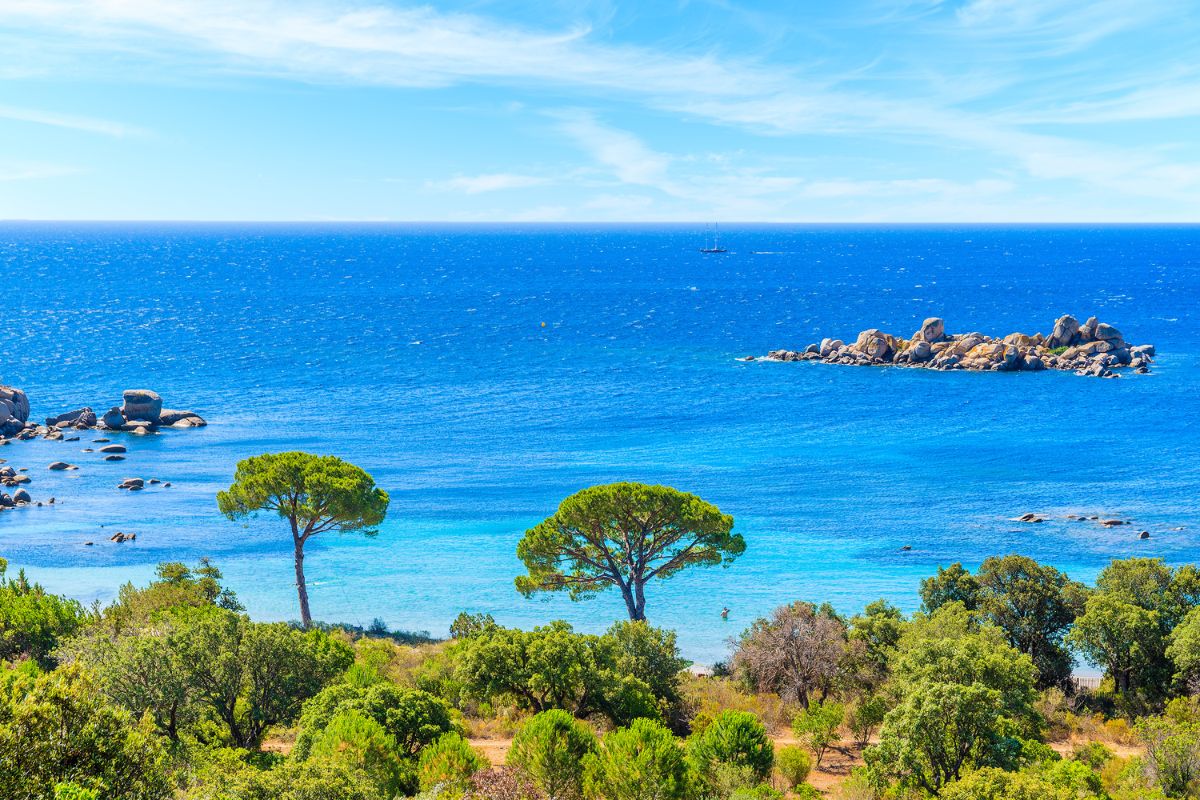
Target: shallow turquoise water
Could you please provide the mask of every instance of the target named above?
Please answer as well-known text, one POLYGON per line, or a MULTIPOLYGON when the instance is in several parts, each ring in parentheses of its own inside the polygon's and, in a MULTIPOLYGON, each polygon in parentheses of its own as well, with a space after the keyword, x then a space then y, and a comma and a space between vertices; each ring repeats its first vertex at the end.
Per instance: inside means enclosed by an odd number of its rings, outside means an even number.
POLYGON ((288 535, 270 519, 243 526, 219 518, 212 495, 229 483, 237 459, 269 450, 301 448, 340 455, 370 470, 393 495, 391 514, 378 537, 316 540, 307 559, 314 613, 321 618, 443 633, 458 610, 489 611, 504 623, 530 625, 558 616, 598 631, 624 612, 616 594, 583 603, 523 600, 512 588, 516 540, 569 493, 592 483, 623 479, 666 483, 700 494, 734 516, 750 547, 732 568, 701 571, 651 588, 647 610, 653 622, 677 628, 687 655, 703 662, 724 656, 727 639, 777 603, 824 599, 851 613, 879 595, 914 608, 917 581, 941 564, 1016 551, 1049 561, 1088 581, 1112 557, 1140 554, 1191 562, 1200 552, 1200 355, 1198 227, 856 227, 726 226, 727 256, 701 256, 694 227, 34 225, 0 224, 0 269, 23 289, 6 299, 4 381, 28 390, 38 418, 89 403, 101 411, 132 386, 157 389, 170 407, 195 409, 211 420, 208 428, 133 440, 128 461, 106 465, 74 443, 34 442, 3 447, 0 457, 30 469, 35 499, 55 495, 61 504, 0 515, 0 553, 52 588, 86 599, 111 597, 120 581, 147 579, 155 562, 212 556, 257 618, 295 617, 288 535), (908 334, 928 315, 944 316, 951 331, 1047 331, 1059 314, 1094 315, 1160 352, 1153 374, 1105 381, 1059 373, 983 374, 740 362, 735 357, 875 328, 908 334), (1153 537, 1064 520, 1067 512, 1124 516, 1153 537), (173 481, 173 488, 130 494, 113 488, 126 475, 173 481), (1030 510, 1051 516, 1043 525, 1016 525, 1007 519, 1030 510), (51 473, 44 466, 59 458, 82 465, 78 472, 51 473), (138 532, 136 543, 108 544, 112 529, 138 532))

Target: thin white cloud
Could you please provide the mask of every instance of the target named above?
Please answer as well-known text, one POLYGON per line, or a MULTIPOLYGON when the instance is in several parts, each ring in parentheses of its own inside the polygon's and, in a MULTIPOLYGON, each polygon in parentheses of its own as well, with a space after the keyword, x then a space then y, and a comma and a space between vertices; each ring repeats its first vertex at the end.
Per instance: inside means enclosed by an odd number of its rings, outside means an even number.
POLYGON ((30 108, 23 108, 0 104, 0 118, 15 121, 75 130, 119 138, 145 134, 143 129, 113 121, 30 108))
POLYGON ((649 147, 632 133, 602 124, 592 115, 586 112, 557 112, 560 130, 569 136, 599 164, 611 170, 614 176, 623 183, 656 188, 668 194, 678 195, 683 193, 682 189, 668 179, 668 171, 672 158, 649 147))
MULTIPOLYGON (((0 32, 39 34, 48 62, 76 58, 81 70, 96 53, 172 70, 403 87, 439 87, 468 83, 532 86, 552 92, 566 88, 638 103, 693 119, 767 135, 903 140, 976 154, 976 162, 1000 160, 1039 180, 1062 180, 1119 194, 1193 201, 1200 188, 1193 147, 1175 159, 1170 147, 1118 147, 1034 131, 1039 108, 1011 116, 984 103, 996 89, 1022 88, 1038 77, 1020 73, 944 74, 945 66, 914 61, 902 96, 893 91, 897 83, 872 83, 870 71, 813 65, 808 68, 683 53, 667 48, 615 45, 591 36, 586 25, 545 32, 473 14, 442 12, 428 6, 389 6, 358 0, 0 0, 0 32)), ((958 5, 919 0, 893 4, 908 16, 918 12, 940 39, 921 46, 961 48, 995 67, 1031 54, 1049 58, 1091 47, 1103 39, 1178 11, 1180 0, 1148 4, 1142 0, 970 0, 958 5)), ((762 198, 800 184, 796 176, 719 173, 700 183, 678 175, 677 156, 655 151, 631 133, 607 127, 585 113, 559 118, 558 127, 619 183, 647 187, 681 200, 738 186, 736 206, 750 211, 766 206, 762 198)), ((1194 84, 1181 83, 1120 101, 1088 99, 1079 111, 1098 120, 1192 116, 1194 84)), ((457 190, 477 193, 513 187, 477 179, 463 178, 457 190)), ((1072 106, 1044 97, 1050 112, 1072 106)))
POLYGON ((497 191, 526 188, 544 185, 551 181, 547 178, 538 176, 509 173, 490 173, 473 176, 458 176, 442 181, 431 181, 426 183, 426 188, 439 190, 463 192, 471 195, 497 191))

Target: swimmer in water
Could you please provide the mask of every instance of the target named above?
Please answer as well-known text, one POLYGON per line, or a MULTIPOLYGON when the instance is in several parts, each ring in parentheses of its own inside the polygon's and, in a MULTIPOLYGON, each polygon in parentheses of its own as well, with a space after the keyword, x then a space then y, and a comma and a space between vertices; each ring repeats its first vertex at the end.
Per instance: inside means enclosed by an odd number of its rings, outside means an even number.
POLYGON ((729 615, 730 611, 728 607, 724 607, 721 612, 721 616, 723 620, 727 620, 729 615))

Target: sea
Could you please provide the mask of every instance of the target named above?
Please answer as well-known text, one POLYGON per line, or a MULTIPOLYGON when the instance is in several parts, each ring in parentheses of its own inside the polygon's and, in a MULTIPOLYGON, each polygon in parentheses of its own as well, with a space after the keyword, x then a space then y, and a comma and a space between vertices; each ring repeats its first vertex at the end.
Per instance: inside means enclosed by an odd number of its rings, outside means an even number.
POLYGON ((392 499, 377 536, 324 535, 308 543, 306 566, 315 618, 444 635, 458 612, 487 612, 506 625, 529 627, 564 618, 583 631, 601 632, 626 613, 620 597, 523 599, 514 589, 517 541, 567 496, 589 485, 617 481, 659 483, 697 494, 733 516, 748 548, 731 566, 693 570, 647 587, 649 621, 675 630, 685 656, 706 664, 727 658, 731 639, 775 606, 793 601, 829 602, 846 615, 881 597, 913 612, 921 578, 954 561, 976 568, 986 557, 1021 552, 1088 582, 1112 559, 1148 555, 1182 565, 1200 554, 1200 226, 723 225, 724 254, 704 254, 702 225, 188 224, 0 223, 0 274, 5 275, 0 382, 26 390, 36 419, 87 405, 102 414, 130 387, 157 390, 167 407, 196 410, 210 425, 145 437, 118 434, 130 450, 124 462, 103 462, 90 440, 14 442, 0 451, 10 466, 28 468, 33 499, 56 503, 0 513, 0 555, 49 589, 89 602, 109 602, 124 582, 148 582, 158 562, 212 559, 255 619, 298 618, 289 532, 277 517, 233 523, 219 515, 214 495, 230 483, 240 458, 293 449, 340 456, 368 470, 392 499), (1158 347, 1152 373, 1107 380, 1064 373, 978 373, 739 360, 874 328, 909 336, 926 317, 944 317, 948 332, 1049 333, 1058 315, 1112 323, 1133 343, 1158 347), (115 487, 125 476, 170 481, 133 494, 115 487), (1108 529, 1067 515, 1118 517, 1132 524, 1108 529), (1026 511, 1045 516, 1040 525, 1012 521, 1026 511), (110 543, 114 532, 136 533, 136 542, 110 543), (48 471, 60 459, 80 469, 48 471))

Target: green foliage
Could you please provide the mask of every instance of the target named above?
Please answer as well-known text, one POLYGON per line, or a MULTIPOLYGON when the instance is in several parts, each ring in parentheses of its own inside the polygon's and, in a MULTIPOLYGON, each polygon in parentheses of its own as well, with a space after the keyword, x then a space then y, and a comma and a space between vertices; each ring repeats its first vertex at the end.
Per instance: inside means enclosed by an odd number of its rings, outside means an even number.
POLYGON ((71 643, 63 652, 94 670, 105 694, 138 716, 148 712, 163 732, 176 739, 183 727, 206 715, 222 723, 232 744, 254 749, 269 726, 294 721, 303 702, 353 662, 351 647, 318 631, 302 632, 282 623, 253 623, 246 616, 212 605, 178 608, 137 629, 128 630, 114 640, 97 632, 71 643))
POLYGON ((966 775, 961 779, 944 787, 939 796, 943 800, 1078 800, 1101 797, 1093 792, 1081 793, 1069 785, 1058 785, 1044 776, 1031 771, 1011 772, 995 768, 983 768, 966 775))
POLYGON ((715 716, 709 725, 688 740, 688 755, 695 772, 703 782, 713 786, 716 770, 720 765, 733 766, 744 769, 749 773, 750 783, 757 784, 768 778, 774 764, 774 748, 761 721, 752 714, 743 711, 727 710, 715 716))
POLYGON ((102 800, 96 790, 83 787, 76 783, 71 782, 57 784, 54 788, 54 800, 102 800))
POLYGON ((862 614, 852 617, 849 622, 849 638, 852 643, 861 643, 866 662, 871 668, 869 675, 865 669, 858 670, 859 674, 867 678, 864 688, 872 690, 878 687, 888 676, 889 663, 901 638, 905 623, 904 617, 898 608, 881 599, 867 605, 862 614))
POLYGON ((516 550, 528 573, 515 579, 516 587, 523 594, 566 591, 573 600, 584 599, 614 586, 621 592, 631 620, 645 619, 644 585, 652 579, 665 579, 691 566, 728 565, 745 550, 744 538, 732 533, 733 519, 696 496, 667 487, 625 482, 590 487, 563 500, 555 514, 525 533, 516 550))
POLYGON ((813 701, 793 719, 792 729, 797 739, 812 752, 815 758, 815 765, 819 767, 826 751, 838 738, 838 731, 845 717, 845 707, 841 704, 825 701, 813 701))
POLYGON ((22 569, 12 581, 6 578, 8 562, 0 557, 0 662, 31 658, 44 668, 53 668, 55 661, 51 654, 60 641, 72 635, 85 622, 86 614, 78 602, 47 593, 40 585, 28 581, 22 569))
POLYGON ((863 754, 871 770, 881 776, 898 778, 903 785, 915 787, 936 795, 944 787, 975 767, 993 766, 1008 768, 1014 767, 1020 747, 1019 742, 1000 734, 1003 699, 1000 691, 978 684, 963 685, 954 683, 921 682, 912 686, 901 704, 886 715, 878 746, 869 747, 863 754))
POLYGON ((1110 749, 1100 742, 1090 742, 1075 746, 1071 758, 1082 763, 1091 769, 1098 771, 1114 758, 1115 754, 1110 749))
POLYGON ((278 768, 250 774, 242 793, 230 795, 222 794, 210 795, 202 800, 382 800, 377 786, 368 774, 341 760, 325 761, 312 760, 301 762, 289 762, 278 768))
POLYGON ((681 700, 679 689, 681 672, 692 663, 680 657, 675 631, 653 627, 644 621, 621 621, 612 625, 601 639, 614 674, 634 677, 645 684, 658 703, 664 717, 679 705, 681 700))
POLYGON ((79 668, 67 665, 51 673, 31 679, 20 674, 6 681, 0 696, 0 797, 30 800, 52 800, 59 791, 85 798, 84 792, 126 800, 158 800, 172 795, 167 775, 165 750, 150 726, 136 723, 127 712, 108 705, 90 678, 79 668), (75 787, 57 788, 70 783, 75 787))
POLYGON ((865 747, 871 737, 881 725, 888 710, 888 704, 882 697, 873 695, 858 698, 847 707, 846 718, 847 725, 856 743, 861 747, 865 747))
POLYGON ((346 710, 338 713, 320 733, 313 737, 309 757, 321 761, 341 761, 359 770, 371 779, 383 796, 390 797, 407 791, 412 785, 405 762, 400 758, 395 740, 376 720, 355 710, 346 710))
POLYGON ((1200 603, 1200 570, 1191 565, 1176 569, 1167 566, 1159 559, 1134 558, 1114 561, 1097 577, 1097 588, 1068 638, 1092 664, 1105 667, 1126 702, 1135 694, 1153 701, 1162 698, 1176 669, 1167 653, 1173 630, 1184 622, 1190 611, 1200 603))
POLYGON ((469 614, 462 611, 451 624, 449 631, 451 639, 465 639, 477 635, 491 632, 499 627, 491 614, 469 614))
POLYGON ((673 634, 666 634, 647 627, 617 626, 602 637, 576 633, 566 622, 556 622, 528 631, 500 628, 462 640, 455 652, 455 677, 473 697, 484 700, 508 699, 537 713, 558 707, 582 718, 598 712, 618 725, 639 717, 662 718, 665 709, 678 698, 678 671, 685 662, 678 658, 673 634), (664 695, 656 697, 650 680, 664 695))
POLYGON ((338 683, 326 687, 304 704, 299 721, 300 729, 293 752, 294 757, 303 759, 309 756, 315 741, 339 714, 356 713, 369 718, 379 725, 390 739, 397 754, 405 759, 414 756, 423 748, 455 729, 449 708, 444 701, 421 690, 404 688, 385 681, 363 686, 338 683))
POLYGON ((596 751, 598 745, 595 735, 587 725, 575 719, 567 712, 555 709, 539 713, 524 723, 518 731, 505 760, 545 794, 548 800, 578 800, 583 794, 583 763, 586 757, 596 751))
POLYGON ((272 512, 289 522, 295 551, 295 564, 302 623, 307 627, 311 622, 303 570, 303 546, 311 537, 327 532, 359 532, 369 536, 377 533, 377 527, 385 517, 389 502, 388 494, 376 486, 372 477, 360 468, 333 456, 319 456, 296 451, 248 457, 237 464, 233 485, 216 495, 220 512, 232 520, 244 519, 261 511, 272 512))
POLYGON ((421 752, 417 767, 419 783, 422 790, 427 791, 437 788, 444 792, 453 793, 462 793, 468 789, 470 776, 487 767, 487 761, 481 756, 458 733, 447 733, 421 752))
POLYGON ((584 764, 584 781, 585 793, 589 800, 686 800, 690 792, 690 775, 683 747, 670 731, 659 723, 648 719, 637 719, 629 727, 616 730, 604 737, 598 751, 586 757, 584 764))
POLYGON ((775 757, 775 767, 789 790, 794 789, 804 783, 812 769, 812 760, 807 751, 801 747, 791 746, 785 746, 776 750, 775 757))
POLYGON ((1175 680, 1185 688, 1200 688, 1200 608, 1192 609, 1181 623, 1174 628, 1165 654, 1175 668, 1175 680))
POLYGON ((1192 720, 1182 721, 1168 717, 1146 718, 1138 723, 1137 731, 1146 748, 1145 761, 1148 773, 1157 783, 1168 797, 1189 798, 1200 797, 1200 721, 1192 720))
POLYGON ((928 614, 932 614, 948 603, 960 603, 969 611, 977 610, 980 590, 980 584, 961 563, 956 562, 945 568, 939 567, 935 576, 925 579, 921 582, 920 593, 922 600, 922 611, 928 614))
POLYGON ((145 587, 136 587, 130 582, 119 588, 117 600, 102 610, 97 618, 90 621, 87 635, 115 638, 133 629, 142 628, 160 619, 171 610, 181 608, 203 608, 215 606, 232 611, 240 611, 244 609, 232 591, 221 585, 222 574, 208 559, 202 558, 194 568, 178 562, 160 563, 156 569, 156 578, 145 587))
POLYGON ((1010 647, 1002 630, 990 625, 978 626, 960 603, 949 603, 930 616, 917 615, 903 634, 893 668, 892 691, 900 697, 914 686, 928 682, 937 683, 976 684, 996 690, 1001 698, 1001 713, 1019 726, 1025 736, 1035 736, 1040 728, 1041 720, 1034 707, 1037 696, 1035 688, 1036 671, 1030 658, 1010 647))
POLYGON ((1072 659, 1064 643, 1065 633, 1083 608, 1087 590, 1082 585, 1069 580, 1065 574, 1050 566, 1043 565, 1025 556, 1010 555, 985 559, 978 572, 978 608, 983 618, 1004 631, 1011 646, 1030 657, 1038 673, 1038 688, 1062 685, 1071 675, 1072 659))
POLYGON ((1128 694, 1139 689, 1153 689, 1158 681, 1167 679, 1170 674, 1166 656, 1161 619, 1158 612, 1144 608, 1109 592, 1098 592, 1088 599, 1084 611, 1068 635, 1068 641, 1081 652, 1088 661, 1104 668, 1112 678, 1119 693, 1128 694))
POLYGON ((785 795, 768 784, 764 783, 751 787, 741 787, 734 790, 729 796, 729 800, 784 800, 785 795))

